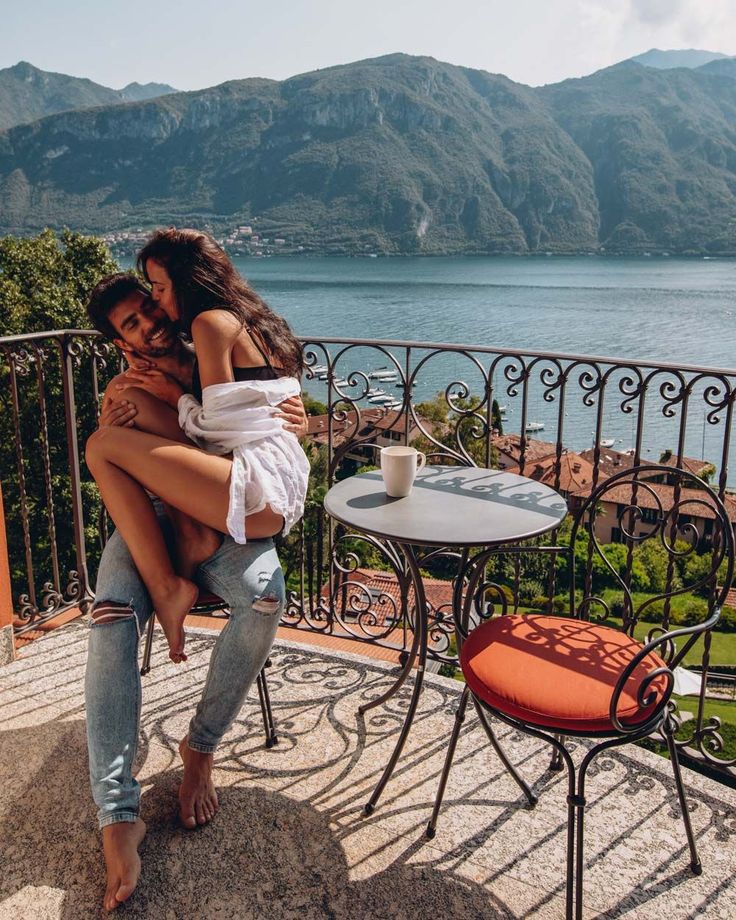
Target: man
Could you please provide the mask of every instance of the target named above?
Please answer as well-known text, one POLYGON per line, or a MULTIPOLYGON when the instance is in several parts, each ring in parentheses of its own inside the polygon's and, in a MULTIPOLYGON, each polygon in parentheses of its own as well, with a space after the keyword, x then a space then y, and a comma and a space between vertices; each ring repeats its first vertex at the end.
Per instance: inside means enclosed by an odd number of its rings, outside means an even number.
MULTIPOLYGON (((138 848, 146 831, 139 814, 140 788, 132 773, 139 732, 141 691, 137 645, 152 611, 149 597, 122 539, 115 531, 105 547, 98 572, 85 684, 90 775, 101 830, 107 878, 104 907, 111 911, 133 893, 141 870, 138 848)), ((185 772, 179 792, 179 816, 184 827, 192 828, 210 821, 219 805, 211 775, 214 749, 236 717, 271 648, 285 600, 283 576, 272 540, 255 540, 239 546, 227 535, 210 547, 193 577, 202 589, 223 597, 232 615, 215 644, 203 693, 189 728, 193 736, 208 739, 192 750, 184 737, 179 746, 185 772)), ((122 273, 103 279, 92 292, 87 310, 93 325, 124 351, 131 367, 112 381, 105 393, 99 425, 135 426, 135 395, 137 386, 169 399, 191 387, 193 353, 184 346, 171 323, 135 275, 122 273)), ((286 427, 300 435, 306 434, 306 415, 299 399, 281 405, 286 427)), ((162 505, 157 502, 157 514, 171 552, 175 551, 174 531, 162 505)))

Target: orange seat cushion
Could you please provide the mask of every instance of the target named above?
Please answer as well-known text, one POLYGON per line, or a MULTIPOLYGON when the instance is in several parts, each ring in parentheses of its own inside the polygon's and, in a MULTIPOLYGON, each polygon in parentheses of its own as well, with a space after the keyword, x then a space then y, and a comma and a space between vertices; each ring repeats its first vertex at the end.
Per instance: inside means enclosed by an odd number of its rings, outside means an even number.
MULTIPOLYGON (((617 733, 610 720, 609 711, 614 687, 624 668, 641 649, 643 645, 621 631, 582 620, 542 615, 511 615, 494 618, 476 628, 462 646, 461 659, 462 671, 473 693, 492 708, 527 724, 583 734, 617 733)), ((655 669, 667 666, 658 655, 650 653, 637 667, 627 682, 619 701, 617 716, 624 722, 643 722, 651 716, 667 688, 666 675, 656 677, 651 688, 657 691, 655 702, 643 710, 638 704, 636 695, 642 680, 655 669)))

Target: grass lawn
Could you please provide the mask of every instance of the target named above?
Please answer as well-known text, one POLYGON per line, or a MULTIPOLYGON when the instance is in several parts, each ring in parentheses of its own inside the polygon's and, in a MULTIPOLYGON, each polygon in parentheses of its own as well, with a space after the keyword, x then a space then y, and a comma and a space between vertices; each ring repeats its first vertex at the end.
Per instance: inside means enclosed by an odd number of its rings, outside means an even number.
MULTIPOLYGON (((710 653, 710 665, 736 665, 736 633, 724 633, 716 631, 712 633, 712 637, 710 653)), ((703 647, 703 640, 699 639, 687 655, 685 661, 685 665, 695 665, 702 663, 703 647)), ((638 640, 643 641, 648 631, 656 626, 656 624, 641 621, 635 629, 635 635, 638 640)), ((672 629, 678 629, 674 625, 672 629)))

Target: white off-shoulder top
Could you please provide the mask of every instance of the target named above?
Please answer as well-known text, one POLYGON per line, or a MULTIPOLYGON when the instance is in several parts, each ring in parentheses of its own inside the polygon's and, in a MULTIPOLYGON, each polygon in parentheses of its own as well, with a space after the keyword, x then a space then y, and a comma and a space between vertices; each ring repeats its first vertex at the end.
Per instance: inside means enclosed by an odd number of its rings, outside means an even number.
POLYGON ((308 460, 295 434, 285 430, 283 420, 274 417, 280 402, 301 392, 298 380, 292 377, 282 377, 272 380, 246 380, 212 385, 204 388, 201 403, 191 394, 183 394, 178 401, 179 424, 190 439, 207 452, 220 455, 233 453, 233 464, 230 485, 227 525, 229 533, 237 543, 246 544, 247 516, 259 512, 269 505, 274 512, 284 517, 284 535, 303 516, 310 468, 308 460))

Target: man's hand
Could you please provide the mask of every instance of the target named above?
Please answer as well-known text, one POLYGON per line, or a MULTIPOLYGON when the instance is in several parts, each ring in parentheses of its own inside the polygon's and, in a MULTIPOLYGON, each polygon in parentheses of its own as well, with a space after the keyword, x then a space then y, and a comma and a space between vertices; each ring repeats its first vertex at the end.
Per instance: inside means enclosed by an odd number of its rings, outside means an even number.
POLYGON ((154 367, 151 362, 147 362, 148 367, 132 366, 120 376, 120 381, 116 385, 116 390, 121 391, 132 386, 141 387, 176 410, 180 396, 185 392, 180 383, 171 375, 154 367))
POLYGON ((298 438, 302 438, 306 436, 308 429, 307 415, 301 397, 295 396, 284 401, 279 404, 279 411, 275 416, 284 419, 285 423, 284 428, 296 434, 298 438))
POLYGON ((120 347, 126 361, 130 368, 142 370, 147 370, 155 368, 157 365, 153 360, 139 355, 133 348, 120 347))
POLYGON ((107 399, 103 407, 98 420, 98 427, 104 427, 108 426, 117 427, 133 427, 135 422, 135 417, 138 411, 136 406, 126 400, 119 400, 107 399))

